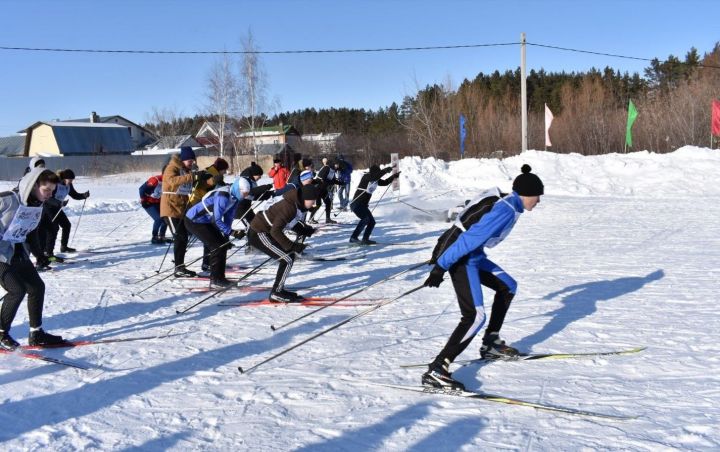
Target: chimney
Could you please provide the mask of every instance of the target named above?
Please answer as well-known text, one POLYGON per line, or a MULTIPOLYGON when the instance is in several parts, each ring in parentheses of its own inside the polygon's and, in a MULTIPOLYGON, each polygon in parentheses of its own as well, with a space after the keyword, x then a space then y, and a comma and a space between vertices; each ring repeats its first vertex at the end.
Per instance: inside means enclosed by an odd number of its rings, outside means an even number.
POLYGON ((99 122, 99 118, 96 112, 94 111, 92 111, 90 117, 90 123, 95 123, 99 122))

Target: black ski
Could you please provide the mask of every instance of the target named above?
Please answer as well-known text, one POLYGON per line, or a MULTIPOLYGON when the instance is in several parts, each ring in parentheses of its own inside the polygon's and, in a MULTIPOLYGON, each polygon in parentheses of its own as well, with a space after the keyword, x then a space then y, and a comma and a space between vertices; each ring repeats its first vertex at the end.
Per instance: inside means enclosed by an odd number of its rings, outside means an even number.
POLYGON ((418 386, 407 386, 368 382, 371 384, 391 388, 428 394, 435 394, 452 396, 473 399, 478 399, 492 402, 529 407, 545 411, 555 412, 576 415, 595 417, 616 420, 629 420, 637 418, 633 416, 615 415, 607 414, 584 410, 533 402, 509 397, 481 392, 468 391, 464 391, 441 388, 418 386))
POLYGON ((11 351, 0 349, 0 354, 11 355, 29 359, 33 359, 51 363, 79 369, 84 370, 89 370, 90 367, 77 363, 70 361, 63 360, 42 355, 23 351, 11 351))
POLYGON ((32 346, 28 345, 19 347, 22 350, 35 350, 61 348, 70 348, 82 346, 97 345, 113 343, 127 342, 165 338, 180 335, 183 333, 176 333, 171 335, 171 334, 147 336, 124 337, 89 340, 85 340, 65 341, 57 344, 42 346, 32 346))
MULTIPOLYGON (((460 360, 453 363, 461 366, 465 366, 477 363, 503 361, 521 361, 540 360, 563 359, 586 358, 615 355, 622 355, 638 353, 646 349, 648 347, 638 347, 636 348, 615 351, 601 352, 577 353, 552 353, 544 354, 522 353, 516 357, 499 359, 488 359, 480 358, 465 360, 460 360)), ((427 367, 429 363, 402 364, 401 368, 412 368, 427 367)))

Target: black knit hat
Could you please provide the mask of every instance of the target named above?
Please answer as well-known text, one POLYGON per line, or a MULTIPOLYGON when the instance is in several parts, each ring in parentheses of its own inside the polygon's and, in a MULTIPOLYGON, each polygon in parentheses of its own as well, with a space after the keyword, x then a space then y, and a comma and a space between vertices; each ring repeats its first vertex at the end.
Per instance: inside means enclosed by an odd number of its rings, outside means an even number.
POLYGON ((251 166, 247 168, 252 176, 262 176, 263 174, 263 169, 258 165, 255 162, 251 162, 251 166))
POLYGON ((66 169, 61 171, 58 173, 59 178, 63 180, 67 179, 74 180, 75 176, 74 172, 70 169, 66 169))
POLYGON ((539 196, 544 194, 544 185, 538 176, 531 173, 532 168, 529 165, 525 164, 521 168, 522 174, 516 177, 513 183, 513 190, 522 196, 539 196))
POLYGON ((301 196, 302 200, 316 200, 319 194, 318 190, 316 186, 312 184, 303 185, 301 191, 301 196))

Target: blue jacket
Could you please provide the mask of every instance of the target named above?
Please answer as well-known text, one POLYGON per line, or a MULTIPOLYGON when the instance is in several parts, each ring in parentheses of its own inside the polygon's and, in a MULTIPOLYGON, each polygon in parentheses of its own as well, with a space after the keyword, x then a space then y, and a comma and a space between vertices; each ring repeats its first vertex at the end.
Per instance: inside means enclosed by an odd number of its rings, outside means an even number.
POLYGON ((352 166, 349 162, 345 161, 343 161, 343 165, 341 168, 339 177, 339 181, 343 184, 349 184, 351 181, 351 176, 353 171, 353 167, 352 166))
POLYGON ((517 193, 513 192, 495 203, 492 209, 466 231, 462 233, 454 243, 439 257, 437 264, 444 269, 447 270, 467 255, 469 264, 475 263, 486 257, 484 247, 493 247, 503 240, 512 229, 520 215, 524 210, 521 199, 517 193))
POLYGON ((209 224, 214 223, 217 228, 224 234, 228 236, 232 233, 232 224, 238 204, 238 200, 229 193, 230 186, 226 186, 215 190, 210 193, 200 202, 190 208, 186 215, 189 219, 195 223, 202 224, 209 224))

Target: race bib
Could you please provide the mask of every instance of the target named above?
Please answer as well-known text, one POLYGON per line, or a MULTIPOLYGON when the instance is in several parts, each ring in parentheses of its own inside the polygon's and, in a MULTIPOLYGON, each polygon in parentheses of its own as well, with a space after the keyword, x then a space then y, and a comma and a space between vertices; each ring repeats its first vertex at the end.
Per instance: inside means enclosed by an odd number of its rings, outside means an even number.
POLYGON ((21 205, 16 212, 9 226, 3 235, 2 240, 15 244, 24 242, 27 235, 36 228, 39 223, 42 213, 42 206, 38 207, 30 207, 21 205))
POLYGON ((367 187, 367 192, 371 194, 376 190, 378 186, 378 182, 376 181, 372 181, 374 182, 370 182, 367 187))
POLYGON ((62 202, 68 196, 70 189, 70 187, 66 185, 61 184, 57 184, 56 187, 56 192, 54 196, 57 199, 62 202))
POLYGON ((288 223, 285 228, 286 229, 292 229, 298 222, 303 220, 306 214, 298 209, 296 209, 296 214, 295 218, 288 223))

